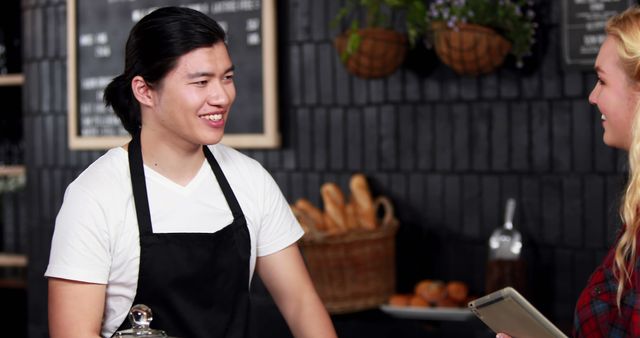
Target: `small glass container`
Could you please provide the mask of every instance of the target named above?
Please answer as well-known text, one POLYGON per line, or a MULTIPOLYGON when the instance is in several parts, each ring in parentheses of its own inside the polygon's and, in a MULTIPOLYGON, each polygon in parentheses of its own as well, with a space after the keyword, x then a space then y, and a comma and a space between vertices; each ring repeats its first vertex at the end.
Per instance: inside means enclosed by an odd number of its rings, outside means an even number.
POLYGON ((129 320, 133 328, 130 329, 119 331, 115 333, 114 337, 133 337, 156 338, 171 338, 162 330, 150 329, 150 323, 153 319, 153 315, 151 309, 147 306, 143 304, 138 304, 133 306, 129 312, 129 320))

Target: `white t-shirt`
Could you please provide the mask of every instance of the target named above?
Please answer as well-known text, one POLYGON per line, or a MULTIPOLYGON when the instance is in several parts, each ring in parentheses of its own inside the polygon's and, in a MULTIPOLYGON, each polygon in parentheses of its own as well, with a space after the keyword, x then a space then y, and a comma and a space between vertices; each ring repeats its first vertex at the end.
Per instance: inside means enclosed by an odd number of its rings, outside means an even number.
MULTIPOLYGON (((107 285, 102 332, 103 337, 111 337, 125 318, 132 304, 136 292, 140 255, 139 234, 128 165, 128 153, 123 148, 113 148, 94 162, 75 180, 67 188, 62 206, 57 217, 53 236, 49 263, 45 276, 107 285)), ((210 147, 231 187, 246 218, 251 242, 250 279, 255 267, 256 257, 269 255, 285 248, 297 241, 303 233, 288 204, 274 180, 258 162, 231 148, 219 144, 210 147)), ((159 174, 149 167, 144 166, 153 231, 157 233, 186 232, 215 232, 232 223, 233 217, 209 164, 205 159, 200 170, 188 185, 182 186, 159 174)))

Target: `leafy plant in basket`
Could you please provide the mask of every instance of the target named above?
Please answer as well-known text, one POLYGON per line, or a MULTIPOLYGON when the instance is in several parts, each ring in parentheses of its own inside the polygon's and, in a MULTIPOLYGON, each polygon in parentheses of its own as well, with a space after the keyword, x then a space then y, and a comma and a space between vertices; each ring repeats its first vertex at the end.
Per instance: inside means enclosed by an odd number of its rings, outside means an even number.
POLYGON ((365 78, 377 78, 387 76, 394 72, 404 60, 407 48, 407 36, 390 28, 392 14, 401 12, 405 21, 408 40, 412 43, 425 30, 426 24, 425 20, 426 6, 423 0, 347 0, 332 22, 333 27, 345 19, 349 21, 349 28, 335 39, 334 44, 340 55, 341 59, 349 71, 355 75, 365 78))
POLYGON ((442 61, 460 74, 473 75, 487 73, 501 65, 507 53, 513 54, 518 64, 522 65, 522 59, 531 54, 531 49, 535 41, 534 37, 537 26, 533 9, 533 1, 529 0, 436 0, 429 5, 426 16, 427 28, 430 32, 429 37, 442 61))

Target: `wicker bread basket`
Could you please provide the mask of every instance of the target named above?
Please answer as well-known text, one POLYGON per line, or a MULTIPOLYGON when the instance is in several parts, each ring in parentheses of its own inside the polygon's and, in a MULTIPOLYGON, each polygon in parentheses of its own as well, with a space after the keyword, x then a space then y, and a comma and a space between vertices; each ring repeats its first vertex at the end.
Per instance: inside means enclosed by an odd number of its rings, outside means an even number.
POLYGON ((373 230, 357 230, 334 236, 307 236, 301 240, 300 244, 308 269, 317 291, 328 311, 333 314, 349 313, 377 307, 387 301, 395 290, 395 237, 399 224, 393 215, 393 211, 385 208, 386 212, 379 226, 373 230))

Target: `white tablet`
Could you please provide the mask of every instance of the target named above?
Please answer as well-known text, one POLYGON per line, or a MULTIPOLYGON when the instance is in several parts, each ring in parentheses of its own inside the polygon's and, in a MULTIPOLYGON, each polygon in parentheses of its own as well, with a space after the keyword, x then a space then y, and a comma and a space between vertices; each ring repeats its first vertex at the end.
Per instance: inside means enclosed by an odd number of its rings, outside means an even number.
POLYGON ((481 320, 496 333, 504 333, 515 338, 566 338, 567 336, 545 317, 522 296, 514 289, 509 286, 468 303, 469 309, 481 320))

